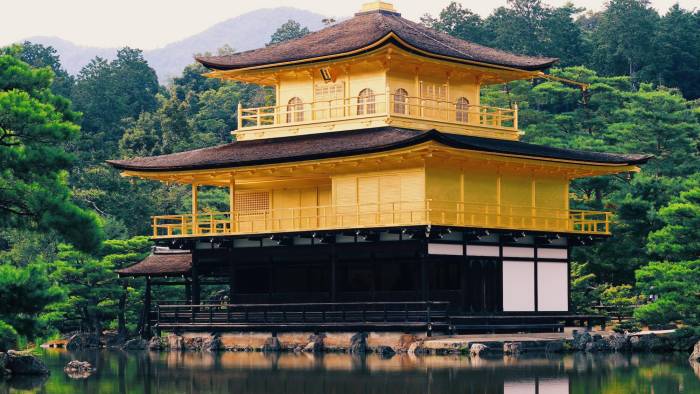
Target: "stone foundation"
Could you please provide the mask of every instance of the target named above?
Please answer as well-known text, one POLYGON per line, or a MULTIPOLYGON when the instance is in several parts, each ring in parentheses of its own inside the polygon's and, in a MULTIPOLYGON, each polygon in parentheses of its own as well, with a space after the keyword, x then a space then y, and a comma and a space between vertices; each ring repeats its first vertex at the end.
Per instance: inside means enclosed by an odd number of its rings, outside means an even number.
POLYGON ((144 348, 177 352, 208 351, 250 351, 273 352, 288 351, 314 353, 351 353, 355 354, 376 353, 383 357, 390 357, 396 353, 445 355, 446 354, 470 354, 474 357, 503 356, 516 357, 523 353, 554 353, 574 351, 591 352, 661 352, 677 350, 683 351, 691 345, 671 338, 668 333, 653 332, 629 334, 574 332, 573 337, 549 336, 545 334, 488 336, 460 336, 431 338, 421 335, 392 332, 335 332, 327 333, 291 332, 274 335, 270 332, 250 332, 213 334, 186 332, 179 334, 170 334, 162 338, 154 337, 148 342, 139 340, 138 346, 125 347, 126 350, 139 350, 144 348))

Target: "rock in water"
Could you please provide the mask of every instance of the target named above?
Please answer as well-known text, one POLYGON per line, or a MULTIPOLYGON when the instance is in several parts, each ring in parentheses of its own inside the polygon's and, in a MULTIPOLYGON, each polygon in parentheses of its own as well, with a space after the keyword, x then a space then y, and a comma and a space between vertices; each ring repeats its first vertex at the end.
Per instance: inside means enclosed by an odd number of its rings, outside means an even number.
POLYGON ((628 339, 624 334, 614 333, 605 338, 605 340, 609 349, 616 352, 622 351, 626 349, 628 345, 628 339))
POLYGON ((221 337, 218 335, 213 335, 215 336, 208 337, 204 339, 202 345, 202 349, 207 351, 214 352, 221 350, 223 346, 222 345, 221 337))
POLYGON ((522 344, 519 342, 507 342, 503 344, 503 350, 504 354, 516 356, 517 355, 521 352, 522 344))
POLYGON ((418 340, 410 344, 408 348, 407 353, 410 355, 414 355, 421 354, 425 353, 425 350, 423 346, 423 341, 418 340))
POLYGON ((19 375, 23 374, 32 375, 42 375, 49 374, 49 371, 45 364, 38 358, 28 353, 9 350, 7 354, 6 368, 10 370, 12 374, 19 375))
POLYGON ((115 331, 104 331, 100 340, 106 347, 111 348, 119 348, 123 347, 126 341, 126 336, 115 331))
POLYGON ((700 360, 700 341, 698 341, 694 346, 693 350, 689 358, 690 361, 695 362, 699 362, 700 360))
POLYGON ((171 350, 176 351, 183 350, 184 348, 184 342, 183 337, 175 334, 171 334, 166 337, 167 347, 171 350))
POLYGON ((324 348, 324 342, 325 334, 312 334, 309 338, 309 342, 303 349, 304 352, 319 353, 323 352, 324 348))
POLYGON ((85 361, 72 360, 64 367, 64 371, 70 378, 77 379, 83 379, 88 377, 95 370, 89 362, 85 361))
POLYGON ((149 341, 147 346, 149 350, 162 350, 166 348, 166 344, 162 338, 158 336, 153 336, 149 341))
POLYGON ((7 363, 8 365, 8 360, 9 358, 7 354, 3 352, 0 352, 0 378, 11 375, 11 371, 8 368, 7 363))
POLYGON ((555 340, 557 341, 548 341, 545 347, 545 352, 548 353, 560 353, 564 351, 565 349, 565 342, 560 340, 555 340))
POLYGON ((146 340, 139 338, 135 338, 125 342, 123 346, 123 349, 128 350, 144 350, 148 346, 148 342, 146 340))
POLYGON ((578 331, 574 331, 573 336, 572 347, 576 350, 586 350, 588 343, 593 342, 593 338, 591 336, 588 332, 579 333, 578 331))
POLYGON ((270 337, 265 340, 265 343, 263 344, 262 351, 265 352, 279 352, 281 349, 281 345, 278 338, 276 337, 270 337))
POLYGON ((70 337, 66 345, 66 349, 70 351, 85 349, 92 349, 100 347, 100 339, 97 335, 90 333, 79 333, 70 337))
POLYGON ((392 347, 381 345, 383 346, 379 346, 375 349, 375 353, 376 353, 382 358, 389 358, 393 357, 396 353, 392 347))
POLYGON ((350 354, 356 354, 361 355, 366 353, 367 345, 366 340, 367 334, 362 332, 354 334, 351 338, 351 342, 349 350, 350 354))
POLYGON ((476 343, 471 345, 469 350, 470 354, 470 356, 474 357, 478 357, 484 353, 489 349, 486 345, 478 343, 476 343))

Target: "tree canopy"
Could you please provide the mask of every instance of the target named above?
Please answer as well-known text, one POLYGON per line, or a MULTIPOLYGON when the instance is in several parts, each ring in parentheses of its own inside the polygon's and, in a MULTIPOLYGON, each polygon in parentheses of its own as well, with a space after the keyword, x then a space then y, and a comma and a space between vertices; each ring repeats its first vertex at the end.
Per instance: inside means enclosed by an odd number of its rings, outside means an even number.
POLYGON ((13 55, 1 55, 0 60, 0 130, 0 211, 0 226, 14 228, 30 226, 41 231, 55 231, 83 250, 88 250, 97 246, 102 236, 96 214, 80 208, 71 200, 71 194, 67 182, 67 172, 71 167, 74 157, 65 150, 66 144, 78 137, 79 127, 75 124, 79 115, 70 110, 70 104, 66 99, 53 94, 50 89, 53 79, 53 73, 50 68, 32 68, 13 55))
POLYGON ((276 44, 293 39, 302 37, 306 35, 310 32, 308 28, 303 26, 298 22, 290 19, 276 30, 271 37, 268 45, 276 44))
POLYGON ((498 7, 485 19, 454 1, 436 16, 426 15, 421 18, 424 24, 469 41, 519 53, 560 58, 560 66, 583 65, 603 76, 615 76, 624 75, 632 77, 631 83, 647 82, 680 89, 686 98, 693 99, 700 97, 700 12, 682 9, 677 3, 661 16, 651 5, 649 0, 614 0, 607 2, 603 10, 598 12, 585 12, 569 3, 559 7, 552 7, 540 0, 508 0, 506 6, 498 7))

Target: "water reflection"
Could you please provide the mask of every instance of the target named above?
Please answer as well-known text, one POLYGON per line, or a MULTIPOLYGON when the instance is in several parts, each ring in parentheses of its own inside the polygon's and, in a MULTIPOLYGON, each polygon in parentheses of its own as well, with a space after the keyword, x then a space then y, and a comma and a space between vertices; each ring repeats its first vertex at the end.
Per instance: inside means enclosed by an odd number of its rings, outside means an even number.
POLYGON ((53 372, 49 378, 16 378, 0 384, 0 393, 28 392, 46 393, 272 393, 276 394, 313 393, 446 393, 551 394, 642 393, 647 394, 700 393, 700 382, 692 366, 681 356, 627 355, 620 354, 602 355, 581 354, 551 357, 539 356, 484 358, 472 359, 460 356, 419 356, 399 355, 387 359, 377 356, 355 357, 344 354, 329 354, 318 356, 307 354, 274 354, 226 352, 217 354, 188 352, 172 353, 106 351, 73 353, 57 350, 47 350, 41 355, 53 372), (87 360, 98 369, 88 379, 72 380, 63 373, 62 368, 71 359, 87 360))

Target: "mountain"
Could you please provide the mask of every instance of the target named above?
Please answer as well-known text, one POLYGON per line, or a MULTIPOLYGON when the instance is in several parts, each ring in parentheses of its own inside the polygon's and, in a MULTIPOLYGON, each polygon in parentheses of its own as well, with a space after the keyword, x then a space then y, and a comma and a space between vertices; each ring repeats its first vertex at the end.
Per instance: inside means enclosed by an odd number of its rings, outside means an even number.
MULTIPOLYGON (((215 53, 217 49, 227 44, 237 51, 248 50, 264 46, 277 28, 290 19, 294 20, 314 31, 323 27, 322 20, 324 16, 312 12, 289 7, 281 7, 269 9, 261 9, 237 16, 215 25, 202 32, 160 48, 144 51, 144 56, 149 63, 156 71, 162 84, 170 78, 179 75, 184 67, 193 62, 193 54, 198 53, 211 52, 215 53)), ((80 46, 68 41, 55 37, 36 36, 26 40, 36 43, 53 46, 58 52, 63 65, 70 74, 77 74, 83 66, 96 56, 111 59, 115 57, 117 48, 103 48, 80 46)))

